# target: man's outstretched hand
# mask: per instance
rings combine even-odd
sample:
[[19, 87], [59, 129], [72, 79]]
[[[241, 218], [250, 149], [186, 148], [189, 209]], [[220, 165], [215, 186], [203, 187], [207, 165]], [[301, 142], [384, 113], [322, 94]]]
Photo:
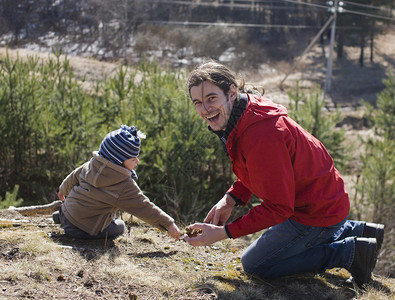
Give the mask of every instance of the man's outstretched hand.
[[190, 230], [201, 231], [196, 237], [190, 237], [187, 235], [185, 235], [184, 240], [193, 246], [207, 246], [212, 244], [218, 241], [228, 238], [224, 226], [218, 226], [210, 224], [202, 223], [196, 223], [189, 226]]

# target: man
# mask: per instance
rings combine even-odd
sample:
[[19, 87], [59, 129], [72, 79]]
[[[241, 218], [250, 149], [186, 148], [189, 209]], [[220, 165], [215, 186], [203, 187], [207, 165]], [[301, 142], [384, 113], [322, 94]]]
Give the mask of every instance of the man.
[[[186, 242], [194, 246], [209, 245], [217, 241], [229, 238], [236, 238], [269, 228], [264, 234], [250, 245], [242, 255], [241, 260], [244, 270], [249, 274], [263, 278], [284, 276], [306, 272], [321, 272], [334, 267], [344, 267], [351, 273], [356, 283], [361, 286], [371, 280], [371, 275], [376, 263], [378, 250], [381, 246], [384, 234], [384, 225], [347, 220], [350, 206], [348, 196], [341, 177], [323, 144], [288, 117], [286, 109], [255, 93], [247, 93], [243, 84], [238, 86], [234, 73], [225, 66], [211, 60], [201, 64], [192, 71], [188, 80], [188, 88], [190, 96], [198, 114], [207, 122], [211, 131], [218, 135], [232, 163], [232, 169], [237, 179], [224, 196], [209, 212], [203, 223], [195, 223], [189, 228], [201, 230], [201, 234], [193, 238], [185, 237]], [[225, 225], [235, 205], [245, 205], [253, 193], [263, 201], [245, 215]]]

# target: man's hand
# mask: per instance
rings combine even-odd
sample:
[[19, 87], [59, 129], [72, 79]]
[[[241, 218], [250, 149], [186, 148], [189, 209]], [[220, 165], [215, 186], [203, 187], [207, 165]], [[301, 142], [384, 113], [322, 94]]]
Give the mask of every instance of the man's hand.
[[201, 233], [199, 234], [195, 237], [189, 237], [186, 235], [184, 236], [184, 240], [193, 246], [207, 246], [212, 244], [218, 241], [228, 238], [224, 226], [217, 226], [210, 224], [200, 223], [196, 223], [194, 224], [189, 226], [190, 229], [196, 229], [201, 230]]
[[234, 199], [229, 195], [225, 194], [223, 198], [220, 200], [218, 202], [209, 212], [205, 219], [204, 218], [204, 223], [209, 223], [215, 225], [225, 225], [226, 221], [228, 220], [233, 209], [236, 203]]

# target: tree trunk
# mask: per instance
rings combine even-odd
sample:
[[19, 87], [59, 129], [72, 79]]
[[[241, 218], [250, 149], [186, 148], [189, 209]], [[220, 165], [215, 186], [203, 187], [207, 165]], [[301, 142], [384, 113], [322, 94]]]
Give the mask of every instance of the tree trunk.
[[7, 209], [10, 210], [16, 211], [25, 216], [28, 216], [38, 214], [42, 214], [44, 215], [51, 214], [59, 209], [59, 208], [62, 204], [62, 200], [58, 200], [51, 203], [43, 205], [32, 206], [20, 207], [11, 207]]
[[362, 25], [361, 35], [360, 46], [360, 56], [359, 61], [361, 69], [362, 68], [364, 63], [364, 53], [365, 39], [365, 35], [366, 25], [365, 18], [363, 18]]
[[361, 69], [363, 67], [364, 55], [364, 31], [363, 29], [361, 34], [360, 49], [360, 56], [359, 61]]
[[343, 53], [344, 39], [344, 31], [343, 29], [339, 29], [338, 32], [337, 50], [337, 59], [339, 59], [343, 57]]
[[374, 54], [374, 41], [375, 23], [373, 19], [371, 23], [370, 38], [370, 62], [373, 62]]

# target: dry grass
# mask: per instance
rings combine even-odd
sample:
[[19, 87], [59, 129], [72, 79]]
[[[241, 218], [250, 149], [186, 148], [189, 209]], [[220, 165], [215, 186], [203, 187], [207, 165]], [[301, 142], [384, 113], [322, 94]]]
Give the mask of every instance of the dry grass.
[[61, 228], [53, 223], [49, 216], [33, 217], [20, 217], [16, 212], [0, 211], [0, 218], [21, 218], [30, 221], [26, 225], [15, 227], [5, 227], [0, 230], [0, 299], [13, 299], [22, 298], [45, 299], [55, 298], [62, 299], [294, 299], [387, 299], [392, 299], [395, 295], [395, 279], [375, 275], [373, 284], [365, 291], [358, 290], [345, 282], [349, 274], [343, 269], [332, 269], [321, 275], [307, 274], [274, 280], [260, 281], [249, 277], [241, 270], [240, 255], [254, 237], [222, 241], [208, 247], [192, 247], [183, 241], [174, 242], [170, 237], [138, 220], [132, 224], [130, 235], [126, 233], [113, 241], [84, 241], [66, 237]]

